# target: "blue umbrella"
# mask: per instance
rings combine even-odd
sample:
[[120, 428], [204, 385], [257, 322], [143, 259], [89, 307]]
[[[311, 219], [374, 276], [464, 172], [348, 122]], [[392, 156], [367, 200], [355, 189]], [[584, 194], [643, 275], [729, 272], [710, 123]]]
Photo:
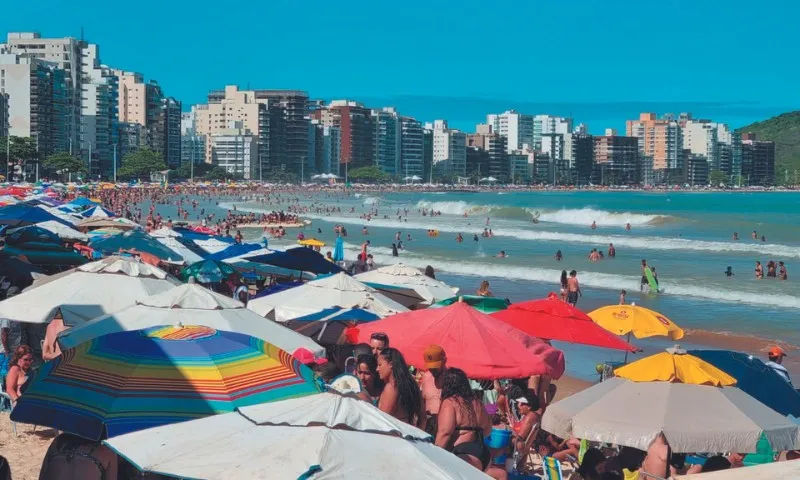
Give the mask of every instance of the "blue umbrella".
[[140, 230], [132, 230], [130, 231], [106, 237], [102, 237], [91, 241], [90, 246], [95, 250], [103, 252], [105, 254], [112, 254], [121, 250], [135, 250], [153, 255], [164, 261], [177, 262], [185, 261], [181, 255], [161, 243], [156, 239]]
[[50, 221], [55, 221], [68, 226], [72, 227], [71, 224], [39, 207], [25, 204], [16, 204], [3, 207], [0, 207], [0, 225], [7, 225], [13, 227], [29, 225]]
[[285, 326], [295, 331], [311, 338], [321, 345], [338, 345], [348, 343], [344, 333], [352, 325], [379, 320], [381, 317], [374, 313], [363, 309], [353, 308], [332, 307], [288, 321]]
[[776, 372], [759, 359], [744, 353], [722, 350], [692, 350], [687, 352], [711, 364], [732, 376], [737, 380], [737, 387], [769, 407], [783, 415], [800, 416], [800, 394]]
[[73, 205], [82, 207], [89, 206], [95, 206], [99, 204], [85, 197], [78, 197], [67, 203], [67, 205]]
[[344, 243], [342, 237], [337, 237], [333, 254], [333, 258], [335, 262], [339, 262], [344, 261]]
[[99, 206], [96, 206], [81, 212], [81, 215], [88, 218], [96, 215], [108, 217], [116, 217], [116, 214], [110, 211]]
[[311, 272], [317, 274], [329, 274], [341, 272], [343, 269], [334, 263], [327, 260], [324, 256], [310, 248], [300, 247], [283, 251], [285, 252], [277, 251], [269, 254], [250, 257], [246, 260], [253, 262], [266, 264], [303, 272]]
[[258, 244], [232, 244], [232, 245], [220, 251], [210, 255], [207, 255], [206, 258], [212, 260], [218, 260], [222, 261], [234, 257], [246, 254], [256, 250], [260, 250], [262, 246]]

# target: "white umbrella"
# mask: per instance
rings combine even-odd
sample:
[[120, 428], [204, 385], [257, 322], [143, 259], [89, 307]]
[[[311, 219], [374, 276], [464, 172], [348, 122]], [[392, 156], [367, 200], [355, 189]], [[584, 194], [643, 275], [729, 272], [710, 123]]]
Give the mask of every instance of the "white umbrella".
[[333, 393], [323, 393], [302, 398], [279, 401], [243, 408], [234, 413], [212, 416], [201, 419], [144, 430], [108, 439], [104, 443], [143, 471], [179, 477], [200, 478], [211, 480], [235, 478], [243, 480], [254, 479], [396, 479], [421, 478], [438, 480], [451, 479], [487, 479], [486, 475], [450, 453], [431, 444], [429, 435], [382, 412], [367, 402]]
[[373, 288], [366, 285], [342, 272], [331, 276], [309, 282], [301, 286], [293, 288], [252, 300], [248, 304], [248, 308], [263, 316], [269, 316], [280, 322], [284, 322], [294, 318], [316, 312], [325, 308], [336, 307], [351, 308], [356, 307], [371, 311], [383, 317], [397, 313], [409, 311], [405, 307], [383, 295]]
[[[90, 236], [81, 232], [59, 222], [52, 220], [36, 224], [35, 226], [51, 232], [55, 234], [60, 238], [65, 240], [88, 241]], [[21, 228], [27, 228], [26, 226]]]
[[654, 439], [662, 432], [674, 452], [727, 452], [754, 453], [761, 435], [765, 436], [774, 450], [790, 450], [800, 446], [798, 426], [738, 388], [663, 382], [635, 382], [615, 377], [550, 405], [543, 416], [541, 428], [563, 438], [571, 436], [592, 441], [617, 444], [647, 450]]
[[221, 240], [214, 238], [207, 239], [197, 239], [192, 241], [203, 250], [211, 254], [216, 253], [225, 249], [229, 247], [234, 244], [231, 242], [225, 242]]
[[740, 468], [736, 468], [713, 472], [685, 475], [679, 475], [673, 478], [677, 480], [766, 480], [800, 478], [800, 460], [793, 460], [791, 461], [782, 461], [759, 465]]
[[66, 330], [60, 334], [58, 341], [62, 349], [70, 348], [84, 342], [106, 334], [147, 328], [158, 325], [202, 325], [216, 329], [241, 333], [264, 340], [290, 353], [301, 347], [309, 350], [317, 355], [324, 356], [326, 350], [308, 337], [268, 320], [245, 308], [241, 302], [214, 292], [195, 284], [184, 284], [158, 294], [137, 300], [135, 304], [116, 312], [96, 318], [80, 326]]
[[167, 238], [171, 237], [175, 238], [183, 236], [182, 234], [168, 227], [163, 227], [152, 231], [148, 233], [155, 238]]
[[174, 237], [156, 237], [156, 240], [175, 252], [183, 258], [186, 265], [190, 265], [203, 260], [201, 256], [192, 251], [182, 244]]
[[168, 276], [165, 272], [153, 266], [118, 257], [110, 257], [99, 261], [89, 263], [72, 270], [37, 281], [18, 295], [0, 302], [0, 317], [15, 321], [31, 323], [48, 323], [60, 308], [65, 325], [75, 326], [102, 315], [119, 310], [133, 304], [138, 299], [168, 290], [181, 283]]
[[62, 220], [66, 221], [72, 225], [75, 225], [85, 219], [83, 217], [77, 214], [73, 214], [67, 213], [56, 208], [40, 204], [38, 207], [57, 217]]
[[433, 279], [425, 275], [418, 269], [399, 263], [372, 270], [355, 276], [355, 278], [361, 281], [387, 285], [400, 286], [412, 289], [425, 299], [427, 304], [431, 304], [452, 297], [458, 292], [458, 288], [451, 287], [443, 282]]

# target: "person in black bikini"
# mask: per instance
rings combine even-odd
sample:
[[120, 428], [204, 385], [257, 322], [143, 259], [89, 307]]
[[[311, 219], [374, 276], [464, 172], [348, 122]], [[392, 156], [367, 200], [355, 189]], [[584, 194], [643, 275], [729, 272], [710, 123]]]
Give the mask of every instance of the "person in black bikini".
[[438, 428], [435, 440], [436, 445], [453, 453], [482, 471], [486, 471], [489, 466], [491, 453], [488, 447], [484, 444], [484, 440], [491, 432], [491, 421], [481, 400], [477, 398], [469, 383], [467, 376], [462, 370], [455, 368], [449, 368], [443, 375], [442, 383], [441, 404], [438, 417]]

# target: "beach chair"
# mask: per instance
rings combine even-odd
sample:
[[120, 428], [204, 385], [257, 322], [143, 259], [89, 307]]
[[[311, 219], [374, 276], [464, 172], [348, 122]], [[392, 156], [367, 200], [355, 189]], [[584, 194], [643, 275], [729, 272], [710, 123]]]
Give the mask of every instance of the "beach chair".
[[563, 480], [563, 475], [561, 463], [560, 461], [554, 458], [549, 456], [545, 456], [542, 460], [542, 464], [543, 472], [542, 478], [545, 480]]
[[539, 423], [534, 424], [524, 442], [522, 447], [516, 452], [516, 458], [518, 458], [517, 470], [523, 472], [532, 472], [537, 468], [538, 464], [535, 458], [539, 455], [535, 447], [536, 440], [540, 431], [540, 421]]

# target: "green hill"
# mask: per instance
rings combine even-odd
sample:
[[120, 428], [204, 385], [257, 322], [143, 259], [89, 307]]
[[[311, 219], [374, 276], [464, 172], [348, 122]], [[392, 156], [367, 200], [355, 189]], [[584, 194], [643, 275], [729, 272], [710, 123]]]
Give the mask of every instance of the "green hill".
[[750, 132], [755, 133], [757, 140], [769, 140], [775, 142], [776, 154], [776, 183], [781, 184], [786, 183], [787, 171], [789, 183], [797, 183], [796, 178], [800, 178], [800, 111], [795, 111], [782, 114], [766, 120], [737, 129], [737, 132], [744, 133]]

